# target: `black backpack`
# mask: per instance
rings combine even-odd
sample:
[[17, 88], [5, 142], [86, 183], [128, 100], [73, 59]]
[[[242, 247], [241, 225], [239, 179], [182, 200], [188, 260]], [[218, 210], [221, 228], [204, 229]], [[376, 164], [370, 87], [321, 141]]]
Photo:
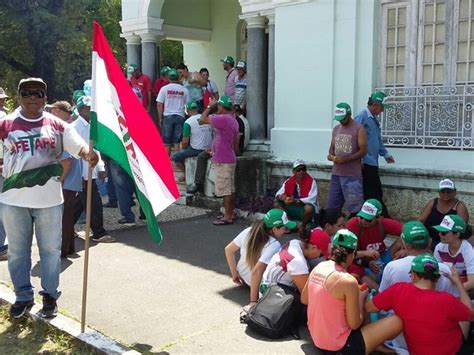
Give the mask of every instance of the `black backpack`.
[[284, 336], [293, 332], [300, 310], [301, 304], [299, 300], [300, 296], [297, 290], [291, 287], [279, 284], [271, 284], [268, 288], [265, 293], [249, 311], [244, 320], [247, 326], [259, 334], [274, 339]]

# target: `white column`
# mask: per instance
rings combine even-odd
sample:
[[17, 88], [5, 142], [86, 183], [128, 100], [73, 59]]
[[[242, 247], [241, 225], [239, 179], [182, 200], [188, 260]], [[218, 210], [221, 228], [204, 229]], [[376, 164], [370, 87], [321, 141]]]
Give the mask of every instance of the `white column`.
[[266, 124], [265, 120], [266, 108], [266, 82], [265, 77], [267, 62], [266, 64], [265, 37], [265, 30], [266, 18], [259, 16], [244, 18], [247, 23], [248, 36], [247, 49], [247, 116], [249, 120], [250, 127], [251, 139], [266, 139]]
[[123, 34], [120, 36], [126, 39], [127, 53], [127, 64], [135, 64], [140, 65], [141, 61], [141, 40], [139, 36], [131, 34]]
[[270, 139], [271, 130], [274, 126], [274, 108], [275, 86], [275, 23], [275, 16], [274, 12], [272, 13], [265, 14], [268, 20], [268, 66], [267, 89], [267, 138]]

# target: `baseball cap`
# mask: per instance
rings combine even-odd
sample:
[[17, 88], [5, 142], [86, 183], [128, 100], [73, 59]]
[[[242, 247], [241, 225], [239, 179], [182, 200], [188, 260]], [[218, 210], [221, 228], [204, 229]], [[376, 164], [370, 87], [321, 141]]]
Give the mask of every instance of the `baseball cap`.
[[361, 217], [369, 221], [373, 220], [375, 218], [381, 214], [382, 210], [382, 204], [376, 199], [367, 199], [369, 200], [365, 201], [361, 209], [357, 214], [357, 216]]
[[429, 234], [425, 226], [419, 221], [410, 221], [405, 223], [402, 230], [401, 238], [406, 244], [421, 247], [425, 247], [428, 245], [430, 238]]
[[456, 190], [455, 185], [453, 181], [449, 179], [444, 179], [439, 182], [439, 190], [449, 189], [452, 190]]
[[47, 88], [47, 84], [42, 80], [44, 79], [34, 77], [31, 77], [27, 78], [21, 79], [18, 85], [18, 92], [20, 91], [22, 87], [29, 83], [34, 83], [39, 84], [46, 92]]
[[464, 233], [466, 229], [466, 225], [464, 219], [458, 215], [446, 215], [443, 219], [440, 225], [432, 227], [436, 230], [440, 232], [449, 232], [451, 231], [455, 233], [457, 232]]
[[0, 99], [4, 98], [8, 98], [10, 96], [6, 95], [6, 94], [3, 88], [0, 87]]
[[357, 249], [357, 244], [358, 240], [356, 235], [352, 232], [347, 229], [342, 229], [337, 232], [336, 233], [332, 239], [332, 244], [335, 246], [342, 246], [353, 250]]
[[246, 69], [246, 62], [244, 61], [238, 61], [238, 64], [237, 62], [236, 68], [241, 69]]
[[341, 102], [336, 105], [334, 112], [334, 120], [338, 121], [342, 121], [346, 116], [346, 115], [351, 113], [351, 109], [350, 105], [344, 102]]
[[298, 167], [302, 165], [306, 166], [306, 163], [301, 159], [297, 159], [293, 162], [292, 169], [296, 169]]
[[439, 266], [438, 262], [433, 255], [432, 255], [428, 253], [424, 253], [415, 257], [412, 262], [411, 267], [411, 271], [418, 273], [424, 273], [433, 270], [435, 275], [440, 275], [439, 270]]
[[191, 101], [187, 103], [186, 108], [189, 110], [197, 110], [198, 108], [197, 103], [195, 101]]
[[231, 109], [233, 108], [233, 104], [231, 98], [228, 96], [221, 96], [217, 102], [217, 104], [221, 105], [225, 108], [227, 109]]
[[75, 90], [72, 95], [72, 99], [76, 102], [79, 97], [84, 96], [85, 96], [85, 94], [83, 90]]
[[168, 72], [167, 74], [169, 79], [171, 80], [175, 80], [179, 78], [179, 74], [177, 70], [173, 68], [171, 68]]
[[139, 68], [138, 65], [134, 64], [130, 64], [127, 68], [127, 73], [131, 74], [132, 73], [136, 70], [140, 69]]
[[317, 246], [321, 251], [324, 256], [327, 256], [329, 252], [330, 236], [320, 228], [315, 228], [311, 230], [310, 235], [308, 239], [308, 243]]
[[225, 56], [224, 59], [221, 59], [221, 62], [228, 63], [232, 65], [233, 67], [235, 62], [232, 56]]
[[270, 209], [265, 215], [263, 219], [264, 223], [267, 228], [278, 227], [284, 226], [290, 229], [292, 229], [296, 228], [297, 224], [297, 223], [288, 219], [286, 212], [280, 209]]
[[162, 76], [167, 75], [171, 68], [168, 66], [163, 66], [160, 71], [160, 76]]
[[372, 101], [381, 105], [385, 108], [387, 108], [391, 106], [386, 103], [386, 100], [388, 96], [384, 93], [380, 91], [375, 91], [375, 92], [371, 94], [370, 98]]
[[77, 108], [80, 108], [85, 106], [90, 107], [91, 105], [91, 97], [89, 96], [83, 95], [85, 96], [81, 96], [77, 99], [76, 104]]

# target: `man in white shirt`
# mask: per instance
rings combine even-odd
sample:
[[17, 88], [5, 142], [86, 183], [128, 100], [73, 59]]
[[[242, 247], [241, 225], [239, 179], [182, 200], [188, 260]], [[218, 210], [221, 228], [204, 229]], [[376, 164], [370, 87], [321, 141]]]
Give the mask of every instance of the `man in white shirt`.
[[[103, 226], [103, 210], [102, 201], [97, 187], [96, 180], [98, 178], [102, 180], [105, 178], [105, 169], [103, 161], [100, 158], [98, 163], [92, 172], [92, 190], [91, 219], [92, 239], [93, 241], [106, 243], [115, 242], [115, 239], [109, 235]], [[76, 105], [79, 113], [79, 116], [72, 124], [81, 137], [87, 142], [89, 142], [90, 124], [90, 110], [91, 98], [87, 96], [82, 96], [78, 98]], [[83, 162], [83, 167], [82, 172], [83, 176], [83, 189], [79, 196], [81, 201], [81, 205], [76, 206], [75, 213], [75, 221], [77, 222], [82, 212], [86, 208], [87, 192], [88, 166], [86, 162]]]
[[168, 76], [170, 83], [160, 89], [157, 99], [157, 108], [162, 134], [162, 138], [169, 155], [171, 152], [171, 145], [175, 145], [175, 151], [179, 150], [179, 144], [182, 140], [183, 126], [185, 119], [185, 104], [190, 101], [190, 96], [188, 90], [179, 83], [179, 75], [176, 69], [172, 69], [168, 72]]

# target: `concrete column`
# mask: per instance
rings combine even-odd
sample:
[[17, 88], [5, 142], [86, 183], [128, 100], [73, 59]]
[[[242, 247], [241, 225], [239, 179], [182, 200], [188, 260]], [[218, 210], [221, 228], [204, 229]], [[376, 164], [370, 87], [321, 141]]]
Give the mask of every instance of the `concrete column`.
[[275, 13], [270, 13], [265, 15], [268, 20], [268, 67], [267, 90], [267, 138], [270, 139], [271, 137], [271, 130], [274, 126], [274, 108], [275, 86], [275, 47], [274, 49], [275, 41]]
[[140, 65], [141, 61], [141, 40], [139, 36], [133, 35], [127, 35], [125, 34], [121, 36], [126, 39], [127, 53], [127, 64], [135, 64]]
[[141, 68], [142, 72], [150, 77], [152, 85], [155, 81], [157, 77], [157, 68], [159, 64], [158, 46], [157, 43], [159, 43], [159, 36], [154, 33], [145, 33], [140, 35], [142, 42], [142, 57]]
[[265, 76], [267, 64], [265, 60], [266, 56], [265, 45], [265, 28], [266, 18], [258, 16], [256, 17], [244, 18], [247, 23], [248, 36], [247, 49], [247, 116], [250, 126], [251, 139], [266, 139], [266, 124], [265, 120], [266, 106], [266, 97], [267, 97]]

